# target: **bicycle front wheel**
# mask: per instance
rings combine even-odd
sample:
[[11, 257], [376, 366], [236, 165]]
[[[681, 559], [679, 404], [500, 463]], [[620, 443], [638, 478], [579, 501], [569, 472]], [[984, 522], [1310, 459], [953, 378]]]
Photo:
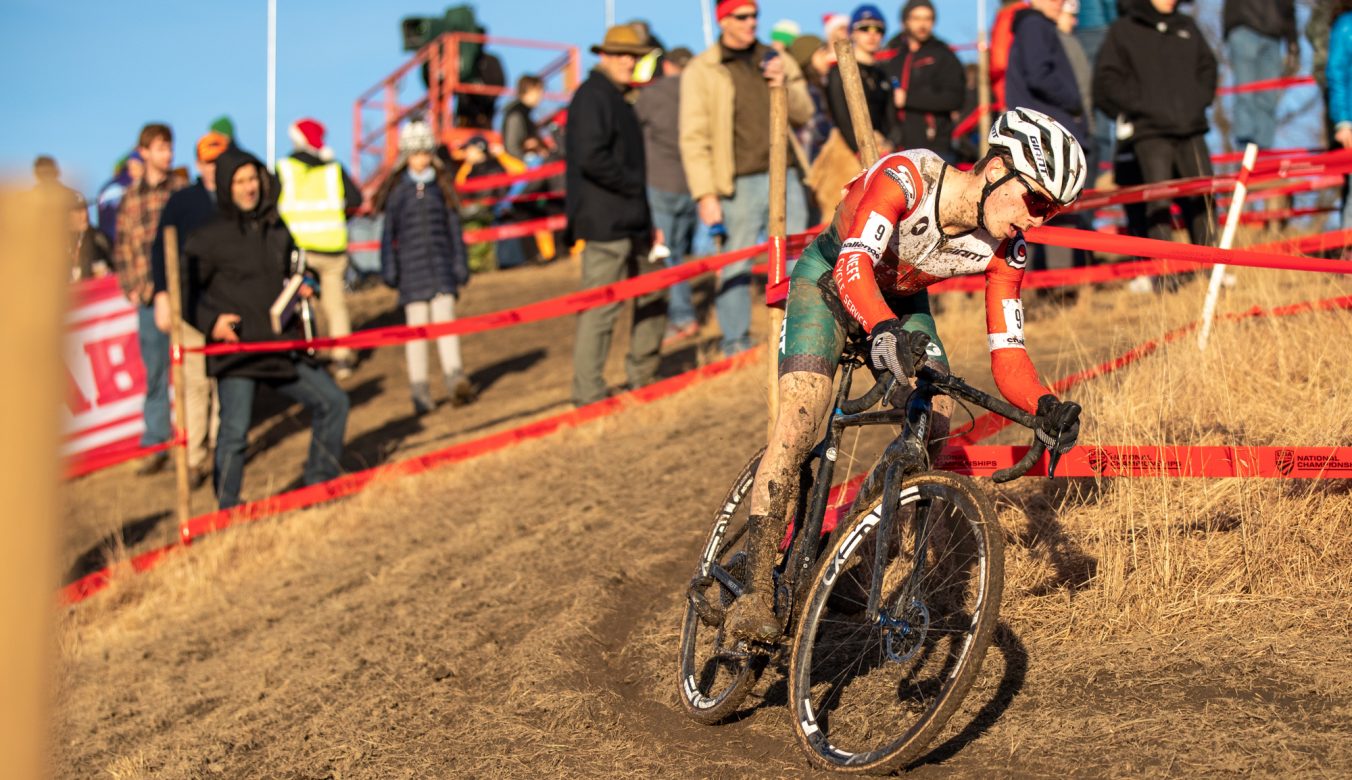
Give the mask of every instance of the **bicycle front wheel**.
[[[893, 518], [879, 533], [883, 498], [860, 510], [840, 528], [815, 574], [794, 639], [790, 671], [790, 696], [797, 739], [817, 766], [832, 770], [865, 773], [893, 771], [917, 759], [958, 707], [974, 681], [996, 626], [1003, 582], [1003, 544], [993, 503], [972, 479], [945, 472], [928, 472], [905, 479], [894, 502]], [[875, 576], [880, 580], [877, 616], [870, 618], [866, 605]]]

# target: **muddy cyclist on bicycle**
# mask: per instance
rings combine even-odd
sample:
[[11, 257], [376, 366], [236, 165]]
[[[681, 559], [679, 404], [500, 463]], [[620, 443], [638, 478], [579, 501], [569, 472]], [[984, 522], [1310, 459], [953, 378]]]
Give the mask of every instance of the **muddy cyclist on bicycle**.
[[[742, 638], [772, 643], [783, 632], [774, 610], [773, 570], [796, 490], [798, 469], [818, 438], [830, 404], [834, 372], [850, 328], [857, 324], [868, 337], [873, 369], [912, 379], [925, 362], [946, 372], [948, 361], [929, 306], [927, 287], [941, 280], [962, 275], [985, 274], [987, 331], [993, 373], [999, 390], [1011, 403], [1038, 416], [1038, 435], [1053, 451], [1066, 452], [1078, 438], [1078, 406], [1062, 402], [1041, 383], [1025, 349], [1020, 289], [1028, 254], [1022, 232], [1045, 223], [1079, 196], [1087, 173], [1084, 152], [1069, 131], [1050, 116], [1018, 107], [997, 118], [989, 137], [990, 152], [969, 172], [960, 171], [925, 149], [887, 155], [850, 182], [831, 223], [804, 252], [793, 269], [779, 348], [779, 407], [775, 426], [752, 488], [748, 544], [749, 586], [727, 612], [732, 633]], [[939, 441], [948, 431], [953, 402], [941, 395], [935, 399], [932, 438]]]

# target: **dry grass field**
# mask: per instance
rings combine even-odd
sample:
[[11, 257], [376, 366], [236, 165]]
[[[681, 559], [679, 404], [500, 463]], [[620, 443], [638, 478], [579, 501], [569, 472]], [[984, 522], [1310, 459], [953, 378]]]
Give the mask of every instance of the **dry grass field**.
[[[147, 574], [119, 576], [109, 591], [61, 613], [53, 755], [57, 776], [127, 778], [794, 777], [810, 774], [790, 732], [782, 672], [768, 669], [737, 721], [717, 728], [694, 725], [678, 711], [675, 656], [683, 593], [713, 512], [729, 480], [764, 439], [764, 370], [752, 369], [713, 379], [662, 402], [419, 477], [381, 484], [353, 499], [241, 527], [206, 539]], [[1028, 480], [993, 490], [1006, 534], [1006, 582], [1001, 629], [983, 670], [988, 693], [955, 721], [913, 776], [1348, 776], [1352, 771], [1352, 494], [1347, 481], [1158, 479]], [[1086, 407], [1082, 444], [1352, 445], [1352, 375], [1346, 367], [1352, 311], [1221, 324], [1205, 354], [1186, 338], [1113, 375], [1089, 381], [1068, 394]], [[1197, 279], [1170, 296], [1131, 295], [1119, 288], [1084, 290], [1070, 302], [1030, 301], [1029, 349], [1046, 379], [1067, 375], [1197, 318], [1205, 286]], [[1352, 293], [1346, 278], [1241, 270], [1221, 309], [1235, 311]], [[980, 300], [947, 295], [938, 321], [958, 373], [990, 389]], [[546, 333], [503, 331], [476, 338], [467, 348], [503, 358], [535, 348]], [[554, 381], [568, 375], [571, 329], [555, 322], [537, 369]], [[536, 285], [513, 273], [521, 301], [546, 297], [564, 269], [546, 269]], [[878, 441], [850, 442], [853, 468], [862, 469]], [[513, 404], [507, 381], [481, 403]], [[1009, 429], [996, 442], [1021, 443], [1027, 434]], [[546, 403], [538, 399], [521, 407], [524, 420]], [[397, 388], [401, 361], [384, 359]]]

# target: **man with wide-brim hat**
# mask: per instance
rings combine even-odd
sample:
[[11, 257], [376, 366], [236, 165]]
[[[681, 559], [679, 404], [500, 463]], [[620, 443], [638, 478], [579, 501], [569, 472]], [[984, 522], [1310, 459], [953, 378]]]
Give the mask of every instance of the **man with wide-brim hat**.
[[617, 25], [608, 29], [602, 43], [591, 46], [590, 50], [593, 54], [604, 55], [630, 55], [636, 58], [644, 56], [651, 51], [653, 47], [642, 40], [631, 25]]
[[[650, 257], [653, 228], [646, 188], [646, 161], [642, 129], [632, 106], [625, 99], [637, 60], [651, 49], [630, 25], [609, 28], [602, 43], [591, 48], [601, 59], [587, 80], [577, 89], [569, 106], [565, 137], [567, 245], [580, 238], [586, 242], [582, 257], [582, 288], [593, 288], [663, 267], [659, 259]], [[605, 399], [610, 393], [603, 374], [615, 323], [623, 304], [616, 302], [584, 311], [578, 319], [574, 359], [573, 403], [580, 406]], [[655, 380], [666, 321], [666, 293], [661, 290], [636, 298], [626, 370], [629, 387], [647, 385]]]

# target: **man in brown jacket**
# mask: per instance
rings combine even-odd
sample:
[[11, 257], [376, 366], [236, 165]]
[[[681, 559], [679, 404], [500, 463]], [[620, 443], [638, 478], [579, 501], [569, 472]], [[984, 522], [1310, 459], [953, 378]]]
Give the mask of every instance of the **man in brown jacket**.
[[[691, 195], [696, 200], [701, 221], [711, 227], [722, 225], [726, 231], [725, 252], [760, 242], [768, 228], [769, 176], [769, 89], [785, 85], [790, 126], [801, 126], [812, 118], [813, 104], [800, 68], [791, 58], [782, 56], [756, 39], [758, 8], [752, 0], [721, 0], [715, 9], [721, 32], [720, 41], [691, 61], [682, 77], [680, 95], [680, 152]], [[720, 273], [716, 306], [724, 355], [731, 355], [750, 347], [750, 259], [724, 267]], [[806, 203], [798, 172], [791, 165], [788, 174], [787, 230], [791, 233], [806, 229]]]

